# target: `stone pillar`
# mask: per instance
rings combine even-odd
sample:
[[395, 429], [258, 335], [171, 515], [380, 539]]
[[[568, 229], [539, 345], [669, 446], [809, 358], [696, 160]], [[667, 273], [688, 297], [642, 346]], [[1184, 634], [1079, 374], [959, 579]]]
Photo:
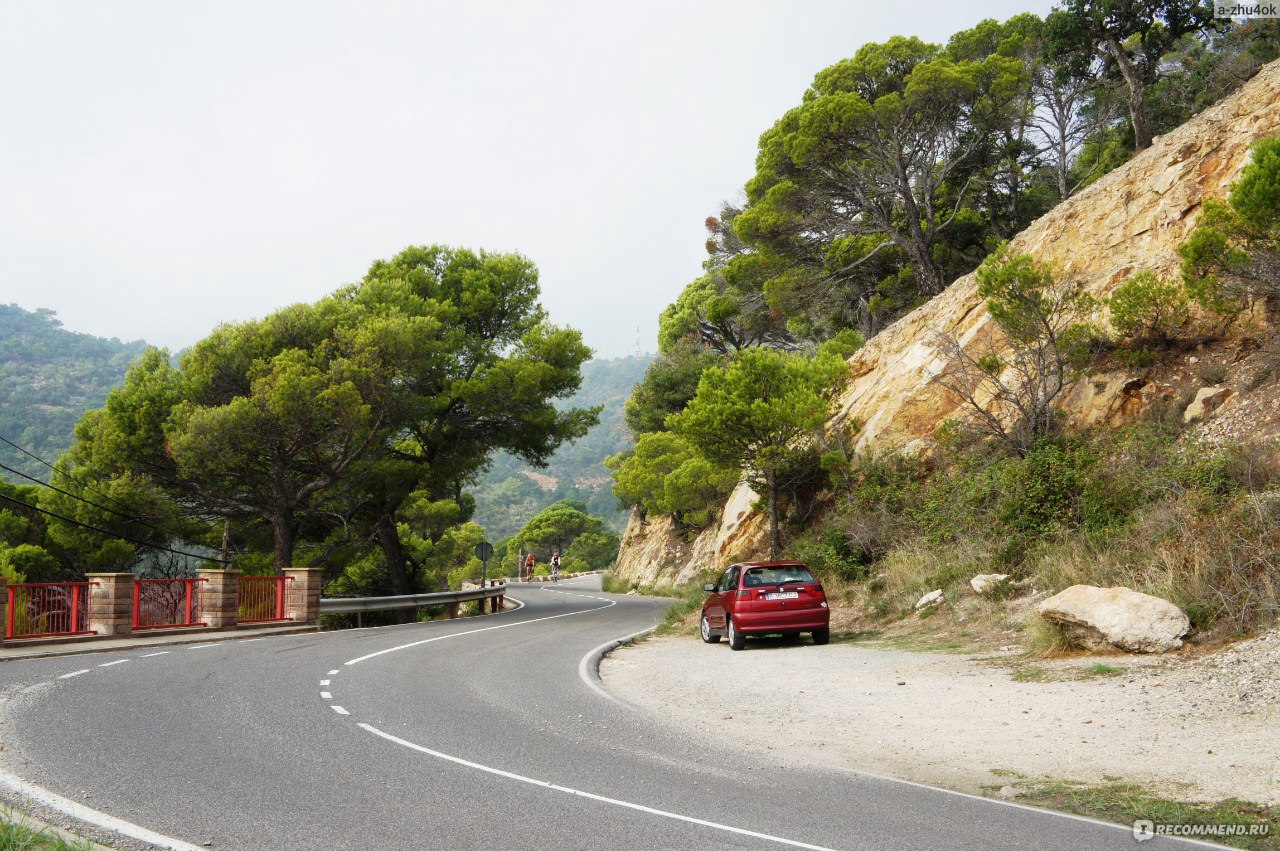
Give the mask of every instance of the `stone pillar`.
[[90, 595], [88, 628], [100, 636], [121, 636], [132, 634], [134, 573], [88, 573], [86, 579], [93, 584], [87, 589]]
[[223, 628], [234, 627], [238, 620], [239, 592], [239, 580], [241, 572], [237, 570], [201, 569], [197, 573], [199, 578], [207, 581], [200, 583], [201, 607], [201, 618], [211, 628]]
[[285, 576], [292, 577], [293, 582], [286, 582], [286, 600], [285, 615], [297, 623], [312, 624], [318, 621], [323, 579], [323, 568], [289, 568], [284, 571]]

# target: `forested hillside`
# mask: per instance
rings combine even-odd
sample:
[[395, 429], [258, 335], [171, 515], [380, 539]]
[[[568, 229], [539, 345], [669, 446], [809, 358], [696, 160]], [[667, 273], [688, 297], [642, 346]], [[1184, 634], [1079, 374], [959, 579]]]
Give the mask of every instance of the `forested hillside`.
[[[0, 435], [51, 461], [71, 445], [74, 427], [84, 411], [101, 406], [110, 390], [121, 382], [130, 363], [146, 349], [143, 340], [124, 343], [117, 339], [105, 339], [66, 330], [51, 310], [39, 309], [31, 313], [15, 304], [0, 305]], [[0, 464], [43, 478], [49, 472], [43, 465], [5, 444], [0, 444]], [[15, 475], [0, 469], [0, 477], [18, 481]]]
[[583, 382], [579, 391], [563, 403], [567, 407], [603, 407], [599, 423], [583, 437], [561, 448], [544, 469], [536, 469], [508, 454], [500, 454], [474, 489], [477, 502], [475, 521], [485, 527], [488, 538], [496, 543], [516, 533], [544, 508], [563, 499], [573, 499], [583, 501], [592, 515], [604, 518], [617, 532], [623, 529], [626, 518], [610, 488], [611, 480], [603, 464], [604, 458], [631, 448], [634, 439], [624, 420], [624, 403], [652, 361], [652, 356], [589, 361], [582, 368]]

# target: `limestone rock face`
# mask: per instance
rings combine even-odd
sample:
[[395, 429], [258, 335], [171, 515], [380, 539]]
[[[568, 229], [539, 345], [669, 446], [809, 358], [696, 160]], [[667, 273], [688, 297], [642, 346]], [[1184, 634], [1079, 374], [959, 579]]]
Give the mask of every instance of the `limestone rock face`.
[[[1178, 273], [1177, 248], [1193, 227], [1205, 198], [1223, 198], [1249, 160], [1249, 147], [1260, 138], [1280, 132], [1280, 62], [1272, 62], [1238, 92], [1158, 140], [1148, 149], [1042, 217], [1013, 239], [1014, 250], [1031, 253], [1096, 297], [1107, 296], [1133, 273], [1149, 268], [1161, 275]], [[974, 274], [956, 280], [947, 290], [877, 335], [849, 359], [852, 380], [841, 396], [832, 428], [858, 423], [857, 448], [920, 450], [926, 448], [939, 423], [957, 414], [959, 402], [930, 380], [948, 365], [929, 344], [937, 331], [952, 331], [966, 346], [992, 332], [991, 321], [977, 292]], [[1072, 419], [1114, 425], [1126, 404], [1135, 412], [1144, 402], [1145, 383], [1136, 376], [1085, 379], [1063, 402]]]
[[717, 521], [691, 538], [667, 516], [647, 517], [633, 510], [623, 537], [618, 560], [613, 570], [615, 579], [651, 586], [671, 584], [678, 585], [693, 581], [704, 571], [724, 569], [731, 562], [766, 558], [768, 554], [768, 529], [764, 517], [752, 510], [757, 496], [749, 487], [741, 483], [730, 496]]
[[1218, 386], [1200, 388], [1185, 411], [1183, 417], [1184, 423], [1190, 423], [1196, 420], [1202, 419], [1222, 405], [1234, 392], [1229, 388]]
[[[1014, 250], [1031, 253], [1094, 296], [1105, 297], [1135, 272], [1149, 269], [1161, 275], [1178, 273], [1177, 248], [1194, 226], [1205, 198], [1223, 198], [1249, 160], [1249, 149], [1258, 139], [1280, 132], [1280, 62], [1272, 62], [1234, 94], [1157, 140], [1149, 149], [1044, 215], [1013, 240]], [[881, 332], [849, 359], [851, 380], [835, 405], [828, 429], [853, 431], [856, 449], [926, 451], [940, 423], [959, 414], [960, 403], [931, 380], [949, 365], [930, 345], [937, 332], [952, 331], [965, 346], [984, 339], [994, 331], [971, 274], [957, 280], [947, 290]], [[720, 522], [691, 542], [684, 541], [667, 520], [652, 518], [642, 525], [634, 518], [624, 538], [617, 573], [624, 577], [663, 582], [685, 581], [708, 567], [721, 567], [728, 559], [762, 556], [767, 550], [765, 526], [738, 489]], [[1133, 373], [1085, 378], [1063, 394], [1062, 408], [1074, 423], [1113, 426], [1131, 420], [1151, 404], [1170, 395], [1171, 389]]]
[[1086, 585], [1074, 585], [1040, 603], [1037, 609], [1041, 616], [1063, 627], [1078, 644], [1088, 649], [1103, 649], [1109, 646], [1131, 652], [1161, 653], [1182, 647], [1181, 637], [1190, 630], [1190, 621], [1182, 610], [1166, 600], [1122, 587], [1102, 588]]

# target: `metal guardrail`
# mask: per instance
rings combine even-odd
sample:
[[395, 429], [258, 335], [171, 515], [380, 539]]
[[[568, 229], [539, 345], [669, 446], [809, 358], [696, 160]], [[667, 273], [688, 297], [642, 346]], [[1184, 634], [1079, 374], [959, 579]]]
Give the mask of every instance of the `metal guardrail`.
[[457, 591], [381, 597], [349, 598], [324, 598], [320, 600], [319, 614], [356, 613], [454, 604], [469, 601], [505, 596], [507, 588], [506, 583], [489, 587]]

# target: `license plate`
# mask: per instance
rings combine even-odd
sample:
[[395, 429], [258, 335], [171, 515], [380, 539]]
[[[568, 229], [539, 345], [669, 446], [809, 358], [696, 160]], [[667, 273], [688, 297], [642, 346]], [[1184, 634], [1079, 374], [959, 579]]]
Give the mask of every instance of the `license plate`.
[[790, 599], [798, 599], [798, 592], [792, 591], [787, 592], [775, 592], [766, 594], [765, 598], [769, 600]]

